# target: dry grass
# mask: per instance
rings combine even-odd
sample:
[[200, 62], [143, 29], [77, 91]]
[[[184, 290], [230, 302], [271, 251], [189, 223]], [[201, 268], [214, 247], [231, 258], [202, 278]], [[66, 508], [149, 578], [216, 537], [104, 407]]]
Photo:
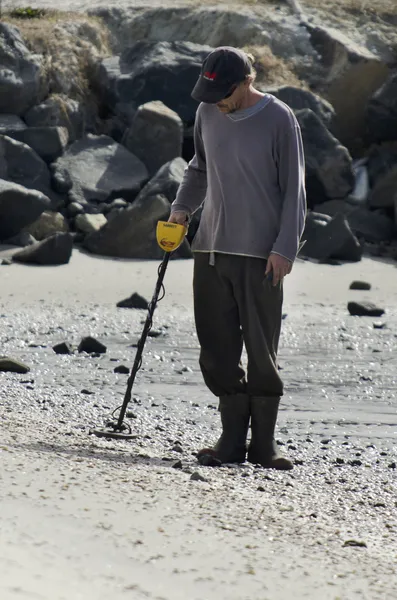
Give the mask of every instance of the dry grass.
[[44, 17], [29, 19], [12, 18], [8, 15], [3, 16], [3, 20], [15, 26], [19, 29], [26, 44], [31, 51], [43, 55], [43, 86], [47, 87], [49, 94], [65, 94], [72, 98], [79, 100], [85, 100], [90, 93], [90, 80], [98, 58], [109, 54], [108, 32], [98, 19], [81, 14], [65, 13], [53, 11], [46, 13]]
[[275, 56], [268, 46], [249, 46], [244, 48], [245, 51], [253, 55], [255, 60], [254, 65], [257, 75], [256, 80], [260, 87], [261, 85], [268, 87], [283, 85], [290, 85], [298, 87], [302, 87], [302, 83], [294, 73], [291, 66], [285, 61]]

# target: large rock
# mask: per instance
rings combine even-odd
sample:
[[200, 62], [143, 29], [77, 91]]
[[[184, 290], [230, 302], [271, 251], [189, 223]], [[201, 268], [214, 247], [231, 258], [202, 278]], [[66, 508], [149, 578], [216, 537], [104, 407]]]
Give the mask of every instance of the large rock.
[[386, 216], [370, 210], [364, 207], [358, 207], [342, 200], [332, 200], [314, 207], [314, 211], [331, 216], [339, 214], [345, 216], [353, 233], [360, 239], [364, 239], [365, 241], [375, 243], [387, 241], [391, 241], [396, 235], [396, 228], [392, 220]]
[[362, 249], [359, 242], [351, 230], [345, 217], [339, 213], [332, 218], [324, 218], [324, 215], [309, 212], [307, 218], [304, 232], [301, 239], [305, 241], [300, 254], [304, 256], [322, 261], [329, 259], [336, 259], [356, 262], [361, 260], [362, 254]]
[[176, 196], [179, 187], [182, 181], [187, 163], [183, 158], [179, 157], [162, 166], [158, 171], [142, 189], [135, 200], [139, 202], [151, 196], [164, 195], [171, 204]]
[[23, 250], [16, 253], [12, 256], [13, 261], [24, 263], [29, 263], [43, 265], [60, 265], [67, 264], [69, 261], [72, 253], [73, 245], [73, 236], [69, 233], [56, 233], [56, 234], [34, 245], [28, 247]]
[[72, 189], [69, 193], [72, 200], [82, 203], [91, 202], [106, 202], [118, 197], [122, 197], [128, 200], [134, 199], [148, 177], [147, 169], [139, 159], [122, 146], [107, 136], [95, 136], [91, 134], [73, 143], [67, 150], [64, 155], [57, 160], [53, 168], [54, 179], [72, 182]]
[[397, 141], [390, 143], [384, 143], [380, 145], [375, 145], [370, 148], [367, 158], [367, 164], [370, 187], [373, 188], [379, 179], [383, 178], [387, 173], [397, 165]]
[[69, 140], [69, 133], [66, 127], [26, 127], [23, 129], [17, 129], [7, 133], [8, 136], [29, 146], [47, 163], [51, 163], [64, 153]]
[[301, 128], [304, 146], [306, 169], [306, 180], [308, 205], [311, 209], [315, 204], [327, 199], [344, 198], [354, 189], [355, 179], [351, 156], [346, 148], [342, 146], [336, 138], [332, 136], [318, 116], [309, 109], [296, 110], [296, 115]]
[[282, 86], [275, 88], [262, 87], [264, 92], [270, 93], [289, 106], [292, 110], [310, 109], [318, 116], [327, 128], [331, 127], [335, 115], [335, 111], [331, 104], [328, 101], [307, 89], [298, 88], [291, 86]]
[[333, 126], [333, 132], [338, 139], [353, 152], [360, 151], [364, 143], [363, 136], [365, 129], [367, 104], [372, 95], [387, 78], [389, 71], [388, 67], [374, 54], [364, 47], [358, 45], [340, 31], [332, 28], [305, 24], [311, 35], [312, 46], [321, 54], [324, 70], [317, 84], [318, 91], [328, 99], [336, 111], [336, 115]]
[[34, 150], [25, 144], [5, 136], [0, 136], [0, 154], [1, 158], [0, 165], [0, 178], [11, 181], [28, 188], [38, 190], [49, 196], [50, 190], [51, 176], [48, 168], [44, 161], [38, 156]]
[[229, 45], [240, 47], [255, 45], [259, 46], [268, 45], [274, 54], [291, 61], [298, 72], [307, 69], [312, 62], [317, 60], [317, 54], [310, 42], [310, 37], [307, 31], [302, 25], [300, 18], [289, 11], [283, 9], [276, 11], [272, 5], [267, 10], [267, 5], [262, 3], [259, 11], [250, 8], [248, 4], [216, 3], [179, 6], [172, 5], [152, 6], [150, 2], [139, 6], [134, 1], [134, 10], [129, 6], [125, 8], [93, 8], [89, 12], [101, 17], [108, 27], [113, 37], [112, 43], [118, 53], [140, 40], [175, 42], [181, 40], [188, 40], [197, 44], [214, 46]]
[[[164, 195], [154, 195], [136, 201], [129, 207], [117, 215], [98, 232], [88, 236], [84, 242], [84, 247], [95, 254], [124, 258], [159, 259], [164, 255], [156, 240], [156, 228], [158, 220], [167, 220], [170, 212], [170, 204]], [[186, 251], [186, 241], [184, 241], [185, 249]]]
[[148, 170], [150, 176], [154, 175], [160, 167], [177, 157], [181, 157], [183, 140], [183, 124], [178, 114], [168, 108], [162, 102], [154, 101], [141, 105], [138, 109], [135, 115], [130, 128], [127, 131], [122, 141], [123, 145], [140, 159], [144, 163]]
[[51, 205], [50, 199], [38, 191], [28, 189], [20, 185], [0, 179], [0, 240], [5, 240], [17, 234], [27, 225], [34, 222], [44, 211], [49, 209]]
[[367, 126], [368, 142], [377, 143], [387, 141], [397, 141], [397, 73], [393, 73], [387, 80], [374, 94], [368, 103], [367, 116]]
[[397, 162], [395, 167], [391, 169], [382, 177], [379, 177], [374, 187], [371, 191], [368, 200], [369, 206], [373, 208], [394, 208], [395, 202], [397, 198]]
[[124, 51], [121, 55], [105, 59], [101, 64], [98, 83], [102, 88], [105, 100], [111, 109], [119, 103], [131, 103], [137, 107], [148, 102], [155, 100], [161, 101], [169, 108], [177, 113], [184, 122], [190, 123], [194, 121], [197, 104], [191, 97], [191, 91], [195, 84], [200, 72], [202, 62], [212, 49], [210, 46], [203, 46], [187, 42], [152, 42], [140, 41]]
[[51, 96], [40, 104], [30, 109], [24, 116], [26, 123], [31, 127], [63, 127], [68, 130], [70, 142], [82, 137], [85, 131], [86, 116], [84, 106], [78, 101], [59, 94]]
[[57, 233], [65, 233], [69, 231], [68, 222], [62, 214], [58, 212], [48, 211], [44, 211], [39, 217], [39, 218], [29, 225], [24, 228], [24, 230], [32, 235], [36, 240], [41, 241]]
[[43, 92], [40, 75], [42, 60], [40, 56], [30, 53], [23, 40], [18, 29], [4, 22], [0, 22], [0, 113], [11, 113], [15, 115], [22, 115], [32, 106], [40, 100]]
[[76, 230], [84, 234], [90, 234], [94, 232], [99, 231], [107, 222], [107, 218], [102, 214], [78, 214], [75, 220], [75, 224]]
[[11, 114], [0, 114], [0, 134], [9, 136], [9, 132], [20, 131], [27, 128], [26, 124], [19, 116]]

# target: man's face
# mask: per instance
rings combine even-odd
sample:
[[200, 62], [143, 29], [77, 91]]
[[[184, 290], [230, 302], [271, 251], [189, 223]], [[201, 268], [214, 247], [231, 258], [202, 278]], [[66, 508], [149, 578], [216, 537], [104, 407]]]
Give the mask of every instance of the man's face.
[[217, 108], [224, 114], [232, 113], [239, 109], [246, 91], [246, 87], [243, 82], [233, 86], [228, 96], [216, 104]]

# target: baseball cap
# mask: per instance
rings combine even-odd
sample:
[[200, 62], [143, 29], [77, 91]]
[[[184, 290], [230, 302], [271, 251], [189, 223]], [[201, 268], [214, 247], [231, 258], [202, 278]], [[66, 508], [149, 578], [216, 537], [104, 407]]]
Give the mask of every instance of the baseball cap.
[[247, 56], [244, 52], [232, 47], [226, 46], [215, 48], [204, 60], [199, 78], [191, 94], [194, 99], [200, 102], [214, 104], [219, 102], [225, 98], [235, 84], [242, 82], [251, 71], [251, 65]]

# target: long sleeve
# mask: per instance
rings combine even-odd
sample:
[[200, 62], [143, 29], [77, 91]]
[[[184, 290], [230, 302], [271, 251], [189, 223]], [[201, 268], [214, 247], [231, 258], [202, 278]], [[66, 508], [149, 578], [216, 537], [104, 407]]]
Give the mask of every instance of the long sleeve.
[[207, 190], [207, 169], [205, 152], [201, 130], [201, 115], [199, 106], [194, 127], [194, 143], [195, 155], [186, 167], [183, 179], [179, 188], [175, 199], [171, 207], [171, 212], [180, 211], [184, 211], [191, 215], [200, 207], [205, 198]]
[[278, 162], [279, 184], [283, 204], [279, 234], [272, 248], [272, 252], [285, 257], [293, 262], [298, 252], [300, 239], [303, 232], [306, 214], [305, 166], [303, 146], [300, 128], [292, 113], [286, 127], [280, 134], [278, 142]]

